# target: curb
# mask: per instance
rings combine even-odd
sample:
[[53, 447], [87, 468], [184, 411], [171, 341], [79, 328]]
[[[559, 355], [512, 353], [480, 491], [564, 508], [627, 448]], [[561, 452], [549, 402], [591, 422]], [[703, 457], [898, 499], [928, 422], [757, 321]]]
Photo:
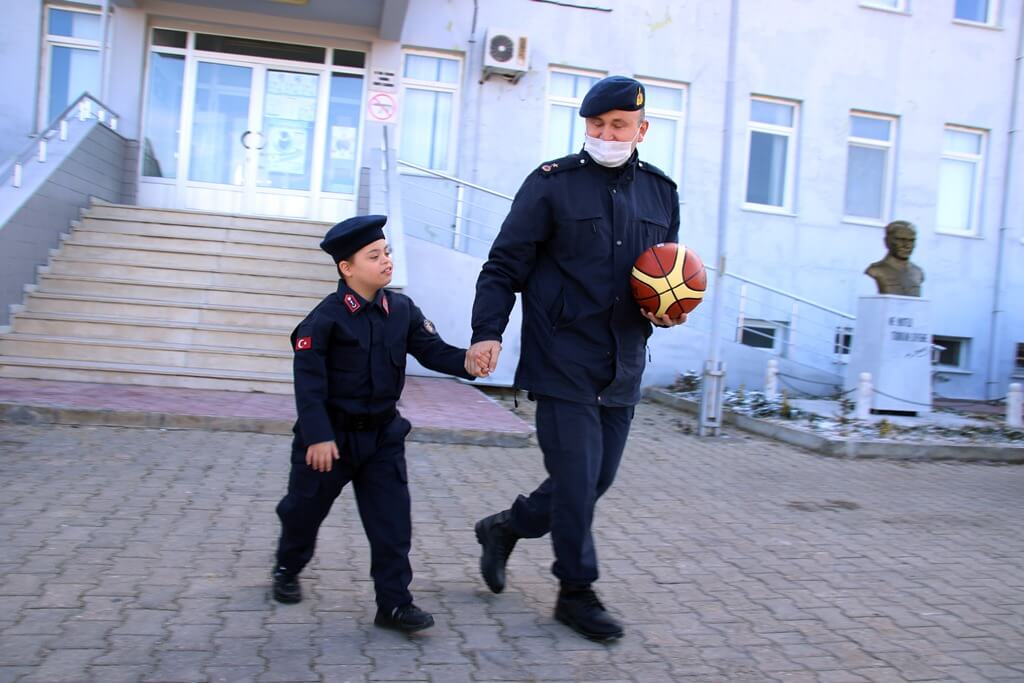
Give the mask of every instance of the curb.
[[[223, 431], [283, 435], [292, 435], [293, 420], [172, 414], [148, 411], [70, 408], [54, 406], [39, 406], [0, 402], [0, 422], [27, 425], [50, 424], [100, 426], [158, 429]], [[532, 432], [525, 433], [414, 426], [408, 437], [408, 441], [416, 442], [521, 448], [530, 446]]]
[[[723, 422], [752, 433], [777, 440], [828, 456], [860, 459], [881, 458], [907, 460], [977, 462], [1024, 463], [1024, 446], [998, 445], [958, 444], [939, 442], [899, 442], [879, 440], [849, 439], [834, 439], [794, 428], [761, 420], [723, 409]], [[698, 402], [676, 396], [662, 389], [648, 388], [643, 393], [649, 400], [697, 415], [699, 408]]]

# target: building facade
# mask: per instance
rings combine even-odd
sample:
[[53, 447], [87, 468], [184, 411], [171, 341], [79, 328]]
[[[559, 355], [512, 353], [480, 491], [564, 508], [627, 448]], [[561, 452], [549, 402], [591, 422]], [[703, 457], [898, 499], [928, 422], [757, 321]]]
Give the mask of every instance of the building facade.
[[[584, 132], [576, 108], [589, 85], [607, 74], [633, 75], [647, 85], [650, 132], [639, 152], [680, 184], [682, 239], [715, 266], [718, 252], [726, 255], [727, 272], [742, 277], [722, 320], [737, 383], [758, 386], [759, 358], [800, 354], [795, 340], [812, 329], [839, 377], [853, 327], [840, 318], [816, 320], [793, 302], [851, 314], [875, 285], [862, 271], [885, 253], [883, 227], [893, 219], [908, 220], [918, 227], [913, 261], [925, 270], [923, 297], [932, 301], [938, 394], [961, 398], [995, 398], [1024, 373], [1024, 307], [1016, 302], [1024, 277], [1024, 142], [1021, 138], [1021, 0], [861, 0], [750, 2], [725, 2], [618, 0], [555, 3], [545, 0], [260, 0], [116, 0], [71, 2], [16, 0], [0, 30], [0, 53], [7, 85], [0, 93], [0, 160], [17, 151], [86, 90], [119, 114], [119, 133], [138, 142], [137, 198], [142, 205], [335, 221], [358, 212], [374, 151], [387, 144], [403, 164], [404, 220], [409, 291], [449, 329], [466, 329], [472, 282], [508, 201], [486, 194], [456, 210], [457, 235], [451, 237], [452, 216], [439, 217], [440, 233], [415, 208], [440, 201], [439, 173], [509, 196], [539, 162], [579, 150]], [[665, 381], [681, 370], [699, 368], [708, 346], [707, 334], [674, 332], [655, 335], [649, 381]], [[732, 44], [735, 58], [731, 107], [725, 102]], [[723, 130], [731, 137], [729, 163], [723, 158]], [[718, 208], [724, 182], [726, 214]]]

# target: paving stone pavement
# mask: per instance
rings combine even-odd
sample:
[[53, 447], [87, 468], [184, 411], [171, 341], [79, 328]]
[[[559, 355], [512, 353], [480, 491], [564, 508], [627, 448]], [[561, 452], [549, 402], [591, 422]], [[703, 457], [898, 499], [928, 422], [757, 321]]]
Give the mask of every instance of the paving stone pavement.
[[611, 646], [586, 642], [552, 619], [551, 547], [546, 539], [520, 542], [509, 564], [510, 585], [502, 595], [491, 595], [479, 581], [472, 523], [538, 482], [543, 469], [537, 449], [410, 443], [408, 454], [414, 513], [413, 588], [418, 604], [436, 615], [436, 627], [412, 637], [374, 628], [367, 546], [350, 492], [343, 494], [323, 529], [317, 556], [303, 577], [307, 599], [299, 605], [277, 605], [267, 595], [268, 572], [278, 528], [274, 508], [286, 483], [288, 438], [278, 435], [42, 425], [0, 425], [0, 682], [323, 681], [778, 681], [783, 682], [1024, 681], [1024, 467], [829, 459], [735, 431], [708, 441], [685, 433], [691, 419], [662, 406], [641, 404], [618, 481], [597, 507], [596, 535], [602, 570], [598, 593], [627, 626], [627, 637]]

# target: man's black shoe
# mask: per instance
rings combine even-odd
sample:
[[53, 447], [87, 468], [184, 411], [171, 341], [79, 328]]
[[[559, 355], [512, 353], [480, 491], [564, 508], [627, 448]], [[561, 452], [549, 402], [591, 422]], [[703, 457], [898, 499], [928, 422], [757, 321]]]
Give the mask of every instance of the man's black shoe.
[[591, 640], [603, 642], [619, 639], [623, 634], [623, 628], [605, 609], [590, 586], [569, 587], [563, 586], [559, 593], [554, 616], [559, 621]]
[[478, 521], [475, 526], [475, 531], [478, 542], [482, 545], [482, 552], [480, 562], [480, 570], [486, 584], [492, 592], [499, 593], [504, 590], [506, 581], [506, 563], [519, 537], [508, 529], [509, 510], [505, 510]]
[[409, 633], [422, 630], [434, 625], [434, 620], [432, 615], [422, 610], [411, 603], [410, 604], [390, 609], [379, 608], [374, 621], [376, 626], [397, 630]]
[[297, 575], [287, 573], [280, 569], [276, 569], [272, 574], [273, 582], [272, 591], [274, 599], [278, 602], [286, 604], [293, 604], [301, 602], [302, 598], [302, 594], [301, 589]]

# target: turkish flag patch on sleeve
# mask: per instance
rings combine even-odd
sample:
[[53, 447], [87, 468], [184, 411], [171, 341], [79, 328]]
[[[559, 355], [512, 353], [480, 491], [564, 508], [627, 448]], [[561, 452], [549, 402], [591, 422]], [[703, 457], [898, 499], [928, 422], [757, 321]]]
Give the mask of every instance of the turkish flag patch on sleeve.
[[295, 350], [297, 351], [308, 350], [312, 348], [312, 337], [306, 336], [297, 339], [295, 345]]

